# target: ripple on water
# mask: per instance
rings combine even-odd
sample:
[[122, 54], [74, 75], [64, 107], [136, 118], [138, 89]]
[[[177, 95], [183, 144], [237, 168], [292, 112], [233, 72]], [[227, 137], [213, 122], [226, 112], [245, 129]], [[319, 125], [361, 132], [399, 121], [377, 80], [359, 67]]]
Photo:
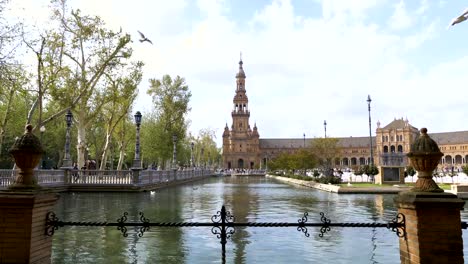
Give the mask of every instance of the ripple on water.
[[[394, 217], [393, 195], [340, 195], [284, 184], [271, 179], [256, 177], [219, 177], [145, 193], [86, 193], [62, 194], [55, 210], [59, 218], [68, 221], [104, 221], [115, 222], [126, 210], [129, 214], [129, 222], [139, 222], [138, 212], [142, 211], [151, 222], [176, 222], [183, 221], [210, 222], [212, 216], [218, 212], [223, 204], [236, 218], [236, 222], [297, 222], [305, 212], [309, 213], [308, 222], [320, 222], [320, 212], [324, 212], [332, 222], [387, 222]], [[263, 228], [247, 227], [237, 229], [226, 245], [227, 263], [318, 263], [328, 259], [335, 263], [399, 263], [398, 239], [395, 234], [384, 228], [346, 228], [334, 227], [320, 239], [319, 227], [308, 227], [309, 238], [295, 228]], [[53, 263], [220, 263], [221, 245], [209, 227], [179, 228], [152, 228], [140, 238], [135, 229], [129, 228], [128, 237], [124, 238], [116, 228], [87, 227], [65, 227], [56, 231], [53, 240]], [[462, 212], [463, 217], [468, 218], [468, 212]]]

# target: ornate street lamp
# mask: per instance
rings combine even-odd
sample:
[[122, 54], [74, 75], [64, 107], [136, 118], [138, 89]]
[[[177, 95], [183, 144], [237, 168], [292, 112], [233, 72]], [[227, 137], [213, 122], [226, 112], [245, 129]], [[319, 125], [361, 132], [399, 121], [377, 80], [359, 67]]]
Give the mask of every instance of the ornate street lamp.
[[141, 115], [140, 111], [137, 111], [134, 116], [135, 120], [136, 128], [136, 136], [135, 151], [135, 155], [133, 164], [133, 168], [139, 168], [141, 167], [140, 154], [140, 128], [142, 117], [142, 113]]
[[368, 105], [369, 121], [369, 131], [370, 149], [370, 165], [372, 166], [374, 165], [373, 158], [373, 151], [372, 140], [371, 123], [371, 115], [370, 113], [371, 109], [371, 105], [370, 107], [371, 99], [369, 94], [367, 100]]
[[191, 142], [191, 153], [190, 166], [193, 167], [194, 167], [194, 158], [193, 154], [194, 148], [194, 142]]
[[73, 117], [73, 115], [70, 109], [69, 108], [65, 116], [66, 118], [66, 122], [67, 128], [66, 133], [65, 152], [64, 158], [62, 163], [62, 167], [65, 168], [72, 168], [72, 163], [70, 157], [70, 128], [72, 123]]
[[[42, 147], [43, 144], [43, 134], [46, 130], [45, 126], [41, 126], [39, 130], [40, 130], [40, 141]], [[42, 168], [40, 169], [44, 169], [45, 165], [44, 167], [44, 161], [42, 157], [39, 166]], [[43, 147], [44, 151], [44, 152], [42, 156], [45, 156], [45, 150]]]
[[327, 136], [326, 131], [326, 129], [327, 123], [325, 119], [324, 121], [324, 129], [325, 135], [324, 133], [326, 139]]
[[173, 169], [175, 170], [177, 169], [176, 158], [176, 153], [177, 155], [176, 151], [177, 135], [173, 134], [172, 138], [173, 142]]

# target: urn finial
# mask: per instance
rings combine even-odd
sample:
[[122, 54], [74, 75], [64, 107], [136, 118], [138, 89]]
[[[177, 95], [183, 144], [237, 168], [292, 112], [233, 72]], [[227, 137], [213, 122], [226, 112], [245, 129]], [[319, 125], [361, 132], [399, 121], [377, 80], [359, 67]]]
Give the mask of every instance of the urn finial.
[[438, 164], [440, 159], [443, 155], [439, 148], [437, 144], [427, 133], [427, 128], [421, 128], [421, 134], [417, 137], [415, 141], [411, 146], [411, 151], [407, 155], [412, 165], [418, 173], [418, 179], [416, 182], [415, 187], [411, 189], [411, 191], [424, 192], [445, 192], [434, 182], [432, 173], [436, 168]]
[[25, 128], [25, 132], [22, 136], [17, 139], [9, 151], [12, 156], [14, 157], [16, 165], [20, 169], [18, 175], [17, 175], [13, 185], [10, 186], [10, 188], [15, 189], [30, 189], [38, 187], [36, 181], [33, 176], [33, 170], [39, 162], [44, 151], [43, 150], [40, 140], [32, 133], [33, 127], [31, 124], [27, 124]]

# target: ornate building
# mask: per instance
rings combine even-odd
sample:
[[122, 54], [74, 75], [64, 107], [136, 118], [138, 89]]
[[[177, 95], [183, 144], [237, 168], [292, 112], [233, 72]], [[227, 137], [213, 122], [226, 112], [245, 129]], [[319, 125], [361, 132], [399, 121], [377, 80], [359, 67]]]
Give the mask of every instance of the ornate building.
[[[314, 139], [295, 138], [273, 139], [260, 139], [256, 123], [252, 130], [249, 123], [250, 112], [248, 106], [248, 98], [246, 94], [245, 83], [246, 78], [242, 60], [239, 60], [239, 71], [236, 75], [236, 92], [233, 100], [232, 121], [231, 130], [226, 123], [223, 135], [223, 163], [225, 168], [265, 168], [269, 160], [284, 152], [293, 153], [302, 148], [309, 147]], [[405, 154], [410, 151], [410, 147], [419, 133], [418, 129], [412, 126], [407, 119], [395, 119], [384, 127], [377, 121], [376, 136], [371, 138], [367, 137], [346, 137], [338, 138], [338, 144], [340, 148], [340, 154], [335, 159], [335, 167], [346, 168], [370, 163], [370, 139], [372, 142], [374, 163], [379, 166], [398, 167], [409, 165]], [[439, 162], [441, 167], [457, 169], [468, 163], [468, 131], [461, 131], [457, 132], [429, 133], [430, 137], [436, 141], [444, 155]]]
[[223, 163], [225, 168], [256, 168], [260, 167], [259, 134], [255, 123], [252, 131], [249, 121], [250, 113], [248, 106], [248, 98], [246, 93], [245, 84], [246, 75], [243, 69], [243, 64], [242, 59], [239, 62], [239, 71], [236, 75], [236, 91], [233, 101], [233, 109], [231, 113], [232, 119], [231, 129], [229, 129], [227, 124], [226, 124], [223, 135]]

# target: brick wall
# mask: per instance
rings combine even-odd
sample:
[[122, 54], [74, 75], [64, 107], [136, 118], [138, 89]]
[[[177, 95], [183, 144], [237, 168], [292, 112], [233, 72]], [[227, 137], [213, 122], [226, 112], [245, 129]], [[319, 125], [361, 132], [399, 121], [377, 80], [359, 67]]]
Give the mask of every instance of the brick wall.
[[51, 211], [58, 197], [56, 194], [26, 194], [0, 193], [0, 263], [50, 263], [52, 241], [52, 237], [45, 236], [45, 221], [47, 212]]
[[398, 212], [405, 215], [406, 229], [406, 237], [399, 238], [401, 263], [452, 263], [450, 264], [464, 263], [463, 254], [463, 245], [461, 225], [460, 211], [463, 206], [464, 202], [455, 196], [449, 197], [442, 193], [438, 199], [436, 195], [425, 197], [414, 197], [411, 199], [397, 202]]

